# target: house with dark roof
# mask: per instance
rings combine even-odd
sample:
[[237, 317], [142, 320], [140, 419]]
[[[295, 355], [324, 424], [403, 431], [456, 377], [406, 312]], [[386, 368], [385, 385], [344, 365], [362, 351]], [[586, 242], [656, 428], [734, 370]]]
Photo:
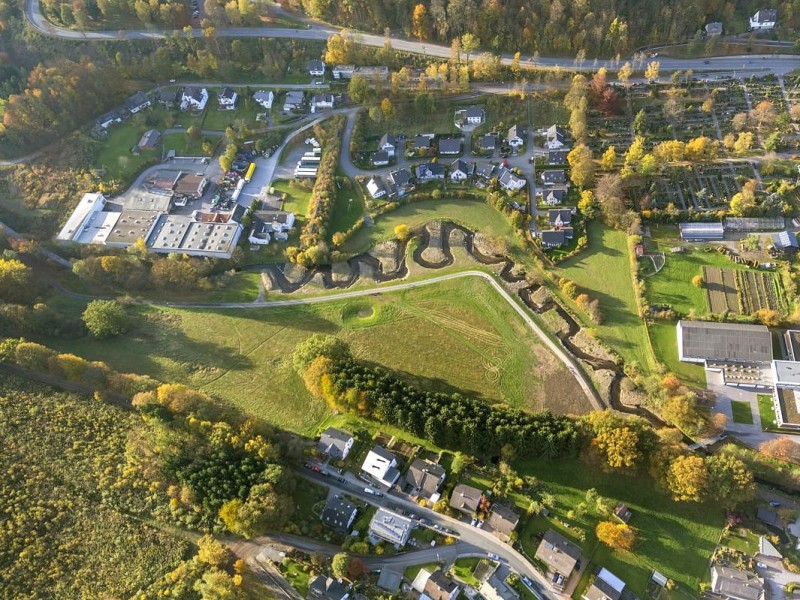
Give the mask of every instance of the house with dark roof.
[[121, 123], [124, 118], [121, 112], [117, 110], [114, 110], [100, 117], [97, 121], [97, 125], [103, 129], [107, 129], [114, 123]]
[[567, 157], [570, 151], [564, 150], [549, 150], [547, 160], [548, 165], [560, 165], [567, 164]]
[[504, 581], [502, 581], [495, 573], [483, 580], [478, 590], [479, 594], [486, 600], [519, 600], [520, 596], [517, 591], [512, 588]]
[[401, 168], [391, 172], [388, 177], [392, 184], [396, 186], [400, 190], [404, 190], [410, 187], [413, 183], [413, 175], [409, 169], [405, 168]]
[[620, 600], [625, 586], [624, 582], [605, 568], [601, 568], [596, 575], [592, 584], [585, 592], [583, 596], [583, 600]]
[[615, 507], [614, 512], [615, 516], [625, 523], [629, 522], [632, 516], [632, 513], [628, 506], [624, 503], [620, 503]]
[[480, 150], [486, 152], [490, 152], [495, 150], [497, 145], [497, 135], [493, 133], [488, 133], [479, 138], [478, 146]]
[[154, 129], [152, 129], [145, 132], [140, 139], [138, 145], [141, 150], [153, 150], [159, 148], [162, 140], [162, 136], [160, 132]]
[[255, 91], [253, 95], [253, 100], [266, 110], [270, 110], [274, 101], [275, 96], [273, 91], [265, 90]]
[[305, 97], [303, 90], [292, 90], [287, 92], [284, 98], [283, 112], [287, 112], [300, 110], [304, 107]]
[[551, 226], [558, 229], [571, 224], [572, 213], [570, 209], [552, 209], [548, 211], [548, 221]]
[[345, 535], [348, 533], [357, 515], [357, 507], [352, 503], [342, 497], [337, 495], [333, 495], [328, 498], [325, 506], [321, 514], [321, 520], [324, 524], [340, 534]]
[[454, 488], [450, 498], [450, 506], [459, 511], [468, 515], [471, 515], [476, 512], [480, 504], [483, 493], [479, 490], [473, 487], [463, 484], [458, 484]]
[[419, 151], [425, 151], [430, 150], [433, 146], [433, 136], [429, 135], [417, 134], [412, 143], [412, 149]]
[[568, 243], [565, 229], [559, 230], [547, 230], [540, 232], [540, 238], [542, 246], [546, 248], [551, 248], [562, 247]]
[[485, 120], [485, 110], [480, 106], [476, 106], [474, 105], [467, 108], [465, 112], [465, 119], [466, 123], [474, 125], [478, 125], [482, 124]]
[[307, 600], [348, 600], [349, 596], [349, 592], [339, 583], [335, 579], [321, 575], [317, 575], [310, 580], [308, 586]]
[[566, 172], [562, 169], [558, 169], [556, 170], [546, 170], [541, 173], [541, 178], [545, 186], [558, 185], [563, 185], [567, 183]]
[[373, 153], [370, 160], [373, 166], [387, 166], [390, 162], [390, 156], [387, 152], [383, 150], [378, 151]]
[[498, 182], [500, 186], [508, 192], [518, 191], [525, 187], [526, 183], [525, 179], [519, 176], [511, 170], [504, 167], [502, 167], [497, 174]]
[[157, 99], [158, 97], [158, 103], [166, 107], [171, 107], [180, 102], [180, 98], [181, 94], [173, 88], [163, 88], [158, 91]]
[[374, 481], [387, 487], [392, 487], [399, 477], [398, 464], [395, 456], [391, 452], [376, 444], [368, 453], [361, 468], [362, 472], [372, 478]]
[[209, 98], [206, 88], [196, 87], [187, 87], [182, 90], [180, 107], [182, 111], [188, 109], [200, 111], [204, 109]]
[[312, 97], [310, 105], [312, 114], [325, 109], [330, 109], [334, 107], [335, 100], [333, 94], [316, 94]]
[[439, 140], [438, 147], [439, 154], [444, 155], [459, 155], [462, 151], [462, 138], [445, 138]]
[[455, 600], [460, 591], [459, 586], [454, 581], [447, 577], [441, 569], [438, 569], [431, 574], [426, 583], [419, 600]]
[[776, 511], [765, 507], [759, 507], [757, 511], [757, 519], [766, 525], [780, 531], [784, 531], [785, 525]]
[[319, 451], [337, 460], [342, 460], [347, 457], [354, 443], [354, 438], [349, 432], [333, 427], [328, 427], [321, 435], [317, 446]]
[[772, 243], [775, 250], [788, 254], [795, 253], [800, 247], [795, 233], [791, 231], [783, 231], [779, 233], [772, 234]]
[[492, 506], [488, 522], [493, 534], [504, 542], [508, 542], [512, 534], [519, 522], [520, 517], [515, 511], [506, 505], [495, 502]]
[[390, 157], [394, 156], [397, 150], [397, 140], [395, 135], [390, 133], [385, 133], [382, 137], [379, 142], [378, 148], [383, 151], [387, 153]]
[[125, 110], [132, 114], [135, 114], [146, 108], [151, 106], [151, 102], [145, 93], [138, 91], [126, 100], [124, 106]]
[[563, 188], [549, 188], [544, 190], [543, 191], [543, 203], [548, 206], [556, 206], [562, 204], [567, 194], [567, 190]]
[[421, 183], [439, 180], [444, 180], [445, 176], [445, 170], [443, 166], [437, 163], [421, 163], [414, 168], [414, 175], [417, 181]]
[[476, 166], [475, 174], [481, 179], [488, 180], [496, 176], [496, 171], [497, 169], [495, 165], [491, 163], [482, 163]]
[[460, 183], [466, 180], [471, 175], [471, 165], [462, 159], [458, 159], [450, 165], [450, 178], [453, 183]]
[[365, 186], [372, 199], [378, 199], [390, 195], [390, 190], [388, 185], [379, 177], [372, 177]]
[[547, 569], [546, 576], [556, 590], [562, 591], [566, 588], [571, 577], [580, 571], [581, 567], [587, 563], [586, 558], [582, 556], [580, 548], [560, 534], [551, 529], [544, 534], [535, 554], [535, 558], [543, 562]]
[[770, 30], [776, 27], [777, 21], [777, 9], [759, 9], [750, 19], [750, 29], [755, 30]]
[[729, 600], [765, 600], [764, 579], [755, 574], [731, 567], [726, 567], [715, 564], [711, 568], [711, 590]]
[[514, 124], [508, 131], [507, 139], [510, 146], [517, 148], [524, 145], [527, 139], [527, 128], [523, 125], [518, 125]]
[[219, 108], [225, 110], [234, 110], [238, 99], [238, 93], [230, 87], [225, 87], [220, 91], [218, 92], [217, 96]]
[[312, 59], [307, 64], [307, 70], [311, 76], [325, 76], [325, 71], [326, 65], [322, 60], [316, 59]]
[[446, 471], [440, 465], [417, 457], [411, 464], [406, 474], [405, 480], [407, 485], [411, 488], [411, 494], [423, 498], [431, 499], [434, 495], [438, 497], [438, 490], [444, 481], [446, 476]]

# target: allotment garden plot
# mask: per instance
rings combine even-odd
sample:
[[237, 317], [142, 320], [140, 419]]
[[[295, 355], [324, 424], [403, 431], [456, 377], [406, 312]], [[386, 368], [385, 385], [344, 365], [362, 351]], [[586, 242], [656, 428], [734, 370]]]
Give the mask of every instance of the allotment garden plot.
[[706, 165], [702, 167], [693, 166], [670, 169], [665, 176], [656, 181], [656, 192], [654, 196], [657, 205], [662, 208], [672, 203], [678, 210], [709, 210], [726, 205], [735, 194], [741, 191], [740, 179], [751, 179], [755, 177], [754, 168], [749, 164], [727, 164], [723, 165]]
[[767, 273], [706, 266], [704, 270], [708, 304], [711, 312], [717, 314], [726, 312], [744, 315], [751, 315], [762, 309], [772, 309], [784, 314], [788, 311], [788, 305], [782, 285], [776, 276], [771, 273]]

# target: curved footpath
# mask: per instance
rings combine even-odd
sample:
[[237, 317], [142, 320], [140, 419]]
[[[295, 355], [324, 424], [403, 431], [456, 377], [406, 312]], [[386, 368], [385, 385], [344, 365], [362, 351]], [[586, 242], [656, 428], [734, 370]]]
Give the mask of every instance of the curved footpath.
[[220, 303], [175, 303], [167, 302], [149, 303], [156, 305], [185, 308], [243, 309], [274, 308], [318, 304], [413, 289], [465, 277], [478, 277], [488, 282], [497, 292], [517, 313], [526, 325], [566, 367], [581, 387], [595, 409], [602, 410], [606, 407], [586, 374], [575, 363], [564, 349], [550, 338], [531, 317], [496, 280], [494, 276], [478, 270], [469, 270], [460, 272], [437, 276], [418, 281], [413, 281], [367, 289], [354, 290], [314, 297], [264, 301]]
[[[786, 55], [743, 55], [705, 59], [684, 59], [660, 58], [660, 71], [665, 72], [680, 70], [715, 70], [738, 71], [743, 74], [762, 73], [784, 74], [798, 68], [798, 56]], [[173, 30], [132, 30], [76, 31], [59, 27], [48, 21], [42, 13], [39, 0], [25, 0], [25, 15], [35, 29], [43, 34], [64, 39], [106, 41], [132, 39], [161, 39], [173, 36]], [[306, 18], [300, 18], [310, 28], [298, 29], [259, 27], [217, 28], [213, 34], [217, 37], [264, 37], [324, 41], [332, 34], [341, 32], [342, 28], [321, 24]], [[573, 58], [553, 57], [539, 57], [534, 61], [531, 57], [523, 58], [522, 65], [549, 68], [577, 69], [591, 71], [604, 67], [614, 72], [620, 66], [616, 60], [591, 61], [587, 60], [579, 63]], [[395, 50], [437, 58], [449, 58], [451, 53], [450, 46], [390, 37], [392, 46]], [[384, 46], [387, 37], [368, 33], [352, 32], [353, 38], [359, 44], [380, 48]], [[513, 54], [501, 54], [502, 63], [510, 66], [513, 62]], [[191, 31], [193, 37], [204, 37], [203, 30], [198, 28]], [[290, 15], [297, 20], [297, 15]]]

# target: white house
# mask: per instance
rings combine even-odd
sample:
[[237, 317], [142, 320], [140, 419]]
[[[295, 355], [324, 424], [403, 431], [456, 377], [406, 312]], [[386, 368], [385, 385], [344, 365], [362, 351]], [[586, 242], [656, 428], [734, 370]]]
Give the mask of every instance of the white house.
[[506, 168], [502, 168], [498, 174], [498, 181], [501, 187], [503, 187], [506, 191], [511, 192], [520, 190], [526, 186], [526, 179], [520, 177], [512, 171]]
[[379, 149], [387, 153], [389, 157], [394, 157], [397, 149], [397, 144], [396, 135], [387, 133], [383, 135], [379, 143]]
[[314, 113], [319, 111], [325, 109], [333, 108], [334, 104], [334, 96], [331, 94], [317, 94], [312, 97], [311, 104], [311, 112]]
[[465, 113], [465, 117], [466, 123], [476, 125], [482, 124], [485, 119], [485, 112], [483, 108], [479, 106], [471, 106], [466, 109]]
[[390, 156], [386, 151], [380, 150], [373, 153], [371, 157], [371, 162], [373, 166], [384, 166], [389, 165], [390, 161]]
[[562, 188], [557, 188], [555, 189], [546, 189], [544, 194], [543, 203], [548, 206], [556, 206], [561, 204], [563, 200], [566, 195], [566, 191]]
[[269, 244], [271, 240], [271, 235], [272, 229], [270, 225], [261, 222], [254, 225], [249, 234], [248, 238], [248, 242], [253, 245], [261, 245], [265, 246]]
[[470, 171], [469, 165], [463, 160], [459, 159], [452, 163], [450, 169], [450, 178], [453, 183], [459, 183], [465, 181], [469, 177]]
[[209, 96], [207, 90], [204, 88], [184, 88], [181, 95], [181, 102], [180, 106], [181, 110], [185, 110], [190, 109], [199, 111], [205, 109]]
[[319, 451], [330, 456], [335, 459], [342, 459], [346, 458], [352, 448], [354, 441], [353, 435], [346, 431], [332, 427], [329, 427], [321, 434], [318, 446]]
[[324, 76], [326, 65], [322, 60], [316, 59], [308, 62], [308, 71], [311, 76]]
[[387, 195], [387, 191], [386, 186], [382, 180], [374, 178], [371, 178], [366, 186], [368, 191], [370, 195], [373, 199], [377, 199], [383, 197]]
[[297, 90], [287, 92], [284, 102], [283, 110], [286, 112], [302, 109], [304, 102], [304, 92]]
[[237, 92], [229, 87], [226, 87], [218, 93], [218, 103], [220, 109], [229, 110], [234, 110], [238, 97]]
[[273, 91], [256, 91], [253, 96], [255, 102], [262, 106], [266, 110], [270, 110], [274, 101], [275, 97]]
[[150, 99], [143, 92], [139, 91], [126, 100], [125, 107], [131, 114], [135, 114], [152, 105]]
[[390, 488], [396, 482], [400, 475], [397, 461], [393, 454], [379, 445], [375, 445], [369, 452], [362, 466], [362, 471], [377, 482]]
[[553, 125], [545, 131], [546, 142], [546, 147], [549, 149], [560, 149], [566, 147], [568, 136], [568, 132], [563, 128], [557, 125]]
[[102, 129], [106, 129], [114, 123], [119, 123], [123, 121], [123, 116], [119, 111], [115, 110], [102, 116], [98, 119], [97, 123]]
[[525, 144], [525, 138], [527, 137], [527, 133], [525, 127], [518, 125], [514, 125], [509, 129], [508, 134], [508, 144], [513, 147], [517, 148]]
[[91, 220], [105, 207], [106, 199], [100, 191], [95, 193], [86, 193], [78, 204], [56, 238], [61, 241], [72, 241], [76, 240], [88, 225]]
[[776, 27], [777, 21], [777, 9], [761, 9], [754, 14], [749, 21], [751, 30], [770, 30]]

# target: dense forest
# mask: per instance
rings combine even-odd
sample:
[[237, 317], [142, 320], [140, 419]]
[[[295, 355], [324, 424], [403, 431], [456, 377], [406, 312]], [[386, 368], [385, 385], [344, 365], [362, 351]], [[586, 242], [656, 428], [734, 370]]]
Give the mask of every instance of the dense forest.
[[785, 30], [796, 27], [800, 4], [795, 0], [786, 0], [764, 4], [753, 0], [722, 1], [718, 0], [679, 0], [672, 2], [661, 0], [581, 0], [573, 3], [560, 0], [393, 0], [354, 0], [347, 2], [324, 0], [289, 0], [288, 6], [342, 26], [379, 32], [389, 29], [424, 39], [445, 43], [469, 33], [481, 49], [497, 52], [554, 53], [573, 55], [582, 50], [589, 56], [624, 56], [642, 45], [692, 38], [709, 21], [722, 21], [729, 32], [746, 29], [746, 19], [757, 10], [770, 6], [779, 7], [779, 21]]

